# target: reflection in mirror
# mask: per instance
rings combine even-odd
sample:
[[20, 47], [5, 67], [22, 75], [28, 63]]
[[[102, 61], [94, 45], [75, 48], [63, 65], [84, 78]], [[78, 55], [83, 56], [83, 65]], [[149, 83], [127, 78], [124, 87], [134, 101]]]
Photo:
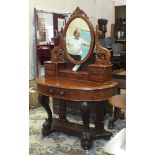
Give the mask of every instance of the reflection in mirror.
[[80, 61], [84, 59], [87, 55], [89, 51], [90, 47], [91, 37], [90, 30], [87, 23], [81, 18], [75, 18], [69, 25], [66, 34], [66, 47], [69, 54], [72, 59], [76, 61]]

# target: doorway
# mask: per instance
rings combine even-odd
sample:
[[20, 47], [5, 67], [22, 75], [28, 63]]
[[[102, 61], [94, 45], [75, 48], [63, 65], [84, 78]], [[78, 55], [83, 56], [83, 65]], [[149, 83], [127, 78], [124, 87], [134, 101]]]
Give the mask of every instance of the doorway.
[[34, 8], [34, 16], [35, 34], [35, 52], [36, 66], [37, 76], [44, 76], [44, 65], [43, 67], [44, 61], [50, 61], [51, 59], [51, 50], [55, 47], [59, 45], [60, 40], [59, 35], [58, 35], [60, 31], [65, 25], [67, 21], [69, 14], [57, 13], [44, 11], [42, 10], [36, 10], [36, 8]]

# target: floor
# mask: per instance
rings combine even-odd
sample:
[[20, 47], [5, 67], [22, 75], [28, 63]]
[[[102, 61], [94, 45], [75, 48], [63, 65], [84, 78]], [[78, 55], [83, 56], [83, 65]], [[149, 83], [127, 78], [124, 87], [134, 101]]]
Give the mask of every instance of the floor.
[[[47, 117], [47, 113], [46, 113], [44, 108], [40, 106], [40, 107], [32, 109], [30, 109], [29, 118], [29, 154], [32, 155], [103, 155], [103, 151], [105, 146], [108, 142], [108, 141], [101, 138], [94, 141], [93, 146], [91, 149], [86, 151], [82, 149], [81, 145], [80, 144], [80, 138], [72, 136], [66, 135], [65, 133], [59, 132], [54, 132], [49, 135], [50, 136], [44, 137], [43, 137], [41, 132], [42, 126], [42, 125]], [[121, 129], [125, 128], [126, 124], [125, 120], [118, 120], [115, 124], [115, 129], [111, 130], [108, 131], [112, 131], [114, 137]], [[82, 124], [82, 120], [80, 116], [76, 115], [68, 114], [67, 119], [72, 122], [76, 122], [77, 123]], [[105, 125], [105, 129], [108, 130], [108, 121], [108, 116], [106, 116], [104, 121]], [[91, 127], [94, 127], [94, 120], [92, 120], [90, 124]], [[52, 110], [52, 98], [50, 98], [50, 106]], [[52, 117], [58, 117], [55, 113]]]

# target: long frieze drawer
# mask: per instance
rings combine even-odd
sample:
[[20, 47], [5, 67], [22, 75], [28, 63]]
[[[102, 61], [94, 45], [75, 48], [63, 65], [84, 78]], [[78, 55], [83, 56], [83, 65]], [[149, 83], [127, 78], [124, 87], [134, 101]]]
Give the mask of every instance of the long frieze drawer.
[[68, 94], [67, 95], [67, 90], [63, 89], [56, 88], [50, 87], [49, 86], [47, 90], [49, 94], [50, 93], [52, 95], [57, 95], [66, 97]]
[[[96, 82], [80, 80], [73, 80], [69, 79], [52, 77], [48, 78], [42, 77], [37, 77], [36, 80], [38, 93], [43, 95], [52, 97], [66, 100], [83, 101], [98, 101], [106, 99], [114, 95], [115, 94], [114, 90], [118, 84], [119, 83], [112, 80], [110, 81], [106, 84], [103, 82]], [[100, 77], [102, 79], [97, 79], [100, 80], [104, 80]]]
[[60, 88], [48, 87], [47, 90], [47, 95], [50, 96], [57, 98], [64, 99], [68, 99], [68, 90], [67, 90]]
[[55, 97], [56, 98], [67, 99], [68, 97], [68, 90], [63, 89], [61, 88], [57, 88], [49, 86], [43, 86], [38, 84], [37, 88], [39, 93], [49, 96]]

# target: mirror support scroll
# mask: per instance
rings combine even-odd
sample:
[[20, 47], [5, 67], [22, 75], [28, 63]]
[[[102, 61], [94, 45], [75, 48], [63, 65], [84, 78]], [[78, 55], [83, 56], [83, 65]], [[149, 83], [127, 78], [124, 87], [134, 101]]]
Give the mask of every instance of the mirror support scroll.
[[110, 51], [106, 48], [102, 47], [99, 42], [99, 36], [100, 36], [102, 32], [100, 30], [99, 32], [99, 27], [97, 24], [96, 29], [95, 37], [96, 47], [96, 64], [107, 65], [111, 65], [111, 55]]
[[63, 29], [61, 29], [59, 36], [60, 34], [60, 44], [56, 47], [52, 49], [54, 50], [51, 50], [51, 61], [55, 63], [64, 63], [64, 40], [63, 33]]

